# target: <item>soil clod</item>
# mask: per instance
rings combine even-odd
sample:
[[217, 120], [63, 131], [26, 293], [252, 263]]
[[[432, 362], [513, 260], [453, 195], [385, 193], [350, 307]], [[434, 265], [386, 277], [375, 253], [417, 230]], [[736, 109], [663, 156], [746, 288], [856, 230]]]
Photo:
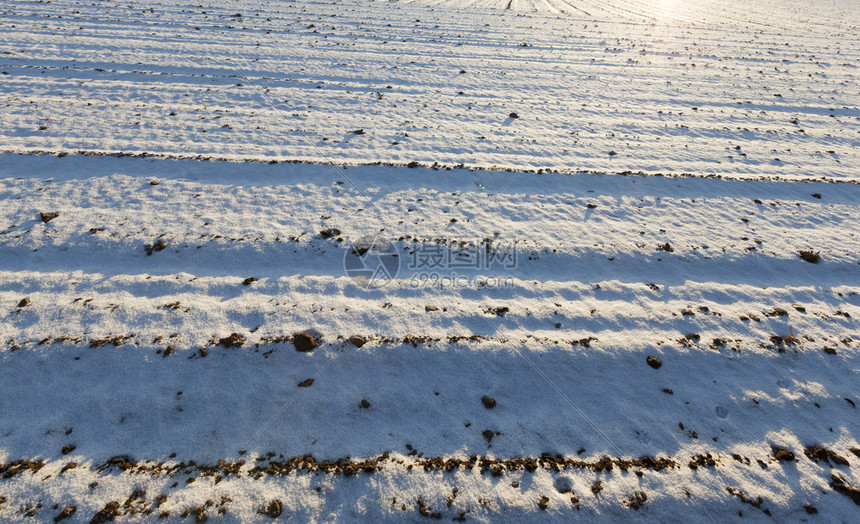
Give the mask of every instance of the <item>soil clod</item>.
[[791, 461], [795, 461], [796, 457], [794, 453], [790, 450], [783, 448], [779, 447], [775, 447], [773, 450], [773, 458], [781, 462]]
[[273, 519], [277, 518], [281, 515], [282, 511], [282, 504], [280, 500], [272, 500], [263, 508], [257, 511], [261, 514], [265, 515]]
[[54, 517], [54, 522], [56, 523], [71, 517], [76, 511], [76, 507], [72, 506], [68, 506], [61, 511], [58, 515]]
[[318, 339], [307, 333], [296, 333], [293, 338], [293, 342], [296, 350], [300, 352], [307, 352], [311, 351], [317, 347], [318, 343]]
[[230, 336], [219, 339], [219, 345], [220, 345], [226, 348], [240, 347], [245, 344], [246, 340], [245, 337], [237, 333], [232, 333]]

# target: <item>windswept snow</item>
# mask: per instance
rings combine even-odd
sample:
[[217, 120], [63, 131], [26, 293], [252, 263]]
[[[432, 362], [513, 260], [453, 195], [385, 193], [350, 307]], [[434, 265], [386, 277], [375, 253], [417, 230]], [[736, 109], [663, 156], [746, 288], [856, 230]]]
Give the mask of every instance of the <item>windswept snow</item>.
[[[860, 186], [857, 70], [860, 18], [850, 2], [741, 2], [509, 0], [309, 1], [191, 5], [179, 2], [17, 2], [0, 6], [0, 349], [0, 520], [186, 520], [407, 521], [644, 520], [673, 522], [747, 520], [856, 521], [860, 484], [857, 404], [860, 337]], [[383, 287], [367, 289], [348, 265], [358, 257], [368, 265], [396, 253], [399, 269]], [[389, 251], [361, 250], [362, 238], [389, 241]]]

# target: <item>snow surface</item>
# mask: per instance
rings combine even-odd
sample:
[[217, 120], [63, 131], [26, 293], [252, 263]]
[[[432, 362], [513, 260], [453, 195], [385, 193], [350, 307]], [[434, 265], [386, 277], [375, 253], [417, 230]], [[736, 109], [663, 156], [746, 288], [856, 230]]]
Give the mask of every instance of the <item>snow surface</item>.
[[[860, 209], [857, 74], [860, 14], [849, 1], [784, 2], [503, 0], [386, 2], [268, 2], [192, 5], [180, 2], [6, 2], [0, 11], [0, 291], [0, 520], [53, 520], [65, 508], [76, 508], [68, 521], [89, 521], [105, 510], [120, 520], [270, 520], [260, 511], [277, 499], [282, 517], [300, 521], [550, 520], [769, 521], [854, 521], [860, 509], [847, 494], [860, 487], [858, 430], [860, 319]], [[366, 289], [344, 269], [354, 242], [375, 235], [391, 241], [401, 267], [395, 278], [379, 289]], [[517, 255], [485, 266], [419, 267], [423, 256]], [[320, 339], [314, 351], [297, 352], [293, 337], [302, 331]], [[283, 472], [290, 457], [307, 457], [304, 468]], [[800, 252], [818, 253], [818, 263], [802, 260]]]
[[581, 170], [716, 174], [735, 177], [856, 178], [860, 132], [858, 68], [860, 61], [860, 12], [853, 1], [803, 2], [642, 1], [542, 2], [504, 1], [405, 3], [353, 0], [330, 2], [235, 2], [197, 7], [180, 2], [34, 2], [5, 1], [0, 15], [3, 77], [2, 145], [8, 150], [160, 152], [242, 158], [298, 159], [344, 163], [409, 162]]

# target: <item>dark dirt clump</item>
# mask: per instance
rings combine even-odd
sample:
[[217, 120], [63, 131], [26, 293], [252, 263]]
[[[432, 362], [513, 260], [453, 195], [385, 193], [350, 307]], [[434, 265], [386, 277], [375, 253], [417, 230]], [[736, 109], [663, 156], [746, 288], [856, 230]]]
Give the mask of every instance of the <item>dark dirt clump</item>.
[[817, 507], [811, 504], [809, 504], [804, 506], [804, 510], [809, 514], [817, 514], [818, 512]]
[[803, 451], [806, 457], [816, 462], [817, 463], [823, 460], [829, 464], [834, 463], [840, 465], [849, 466], [849, 461], [831, 450], [818, 446], [814, 446]]
[[113, 457], [104, 464], [98, 468], [99, 472], [103, 471], [109, 468], [114, 466], [118, 468], [123, 471], [126, 471], [134, 467], [134, 463], [130, 457], [126, 455], [122, 455]]
[[307, 352], [311, 351], [317, 347], [318, 339], [309, 334], [305, 333], [296, 333], [293, 338], [293, 342], [296, 350], [300, 352]]
[[646, 360], [647, 364], [654, 369], [658, 369], [662, 366], [662, 362], [658, 359], [657, 358], [652, 356], [648, 356]]
[[258, 279], [254, 277], [249, 277], [245, 279], [244, 279], [242, 283], [246, 286], [250, 285], [253, 283], [258, 281]]
[[56, 523], [63, 520], [71, 517], [76, 511], [76, 507], [70, 506], [65, 508], [54, 518], [54, 522]]
[[160, 239], [151, 245], [148, 244], [144, 246], [144, 249], [147, 255], [147, 256], [151, 256], [153, 252], [158, 252], [163, 250], [167, 247], [167, 243], [163, 240]]
[[16, 460], [4, 464], [0, 464], [0, 478], [7, 479], [12, 478], [22, 472], [27, 471], [34, 473], [38, 472], [43, 467], [45, 463], [41, 461], [20, 460]]
[[75, 446], [73, 445], [65, 445], [61, 450], [62, 455], [66, 455], [70, 453], [75, 450]]
[[624, 505], [629, 509], [639, 510], [644, 505], [647, 500], [647, 494], [643, 491], [637, 491], [631, 495], [625, 500]]
[[835, 491], [848, 497], [857, 505], [860, 506], [860, 490], [848, 484], [841, 476], [835, 474], [831, 476], [831, 486]]
[[796, 457], [794, 453], [790, 450], [783, 448], [777, 447], [773, 447], [773, 458], [781, 462], [788, 461], [795, 461]]
[[595, 494], [600, 493], [603, 489], [603, 481], [596, 481], [591, 487], [591, 492]]
[[321, 236], [326, 239], [333, 237], [339, 236], [342, 232], [338, 229], [334, 228], [328, 228], [330, 229], [326, 229], [319, 232], [320, 236]]
[[40, 218], [43, 223], [46, 223], [58, 217], [60, 213], [56, 212], [48, 213], [40, 212]]
[[542, 498], [539, 500], [538, 505], [540, 509], [545, 511], [548, 507], [549, 502], [549, 498], [545, 495], [540, 497]]
[[111, 501], [107, 505], [94, 515], [89, 524], [100, 524], [113, 521], [120, 516], [120, 504], [115, 501]]
[[17, 307], [19, 308], [23, 308], [29, 306], [30, 304], [31, 303], [29, 298], [24, 298], [18, 303]]
[[820, 252], [814, 252], [810, 250], [800, 250], [799, 253], [800, 258], [807, 262], [812, 263], [818, 263], [820, 260]]
[[349, 342], [353, 344], [356, 348], [360, 348], [367, 343], [365, 338], [361, 336], [356, 335], [349, 338]]
[[314, 383], [314, 379], [313, 378], [309, 378], [305, 380], [299, 383], [298, 382], [298, 387], [300, 387], [304, 388], [309, 387]]
[[282, 512], [282, 504], [280, 500], [272, 500], [263, 508], [257, 511], [260, 514], [262, 514], [274, 519], [279, 517]]
[[491, 442], [495, 434], [493, 431], [488, 429], [488, 430], [483, 431], [482, 434], [488, 442], [488, 443]]
[[756, 508], [761, 508], [764, 501], [762, 497], [758, 496], [754, 500], [741, 490], [728, 486], [724, 489], [729, 493], [735, 496], [742, 502], [750, 505]]
[[246, 340], [245, 337], [237, 333], [232, 333], [230, 336], [222, 338], [219, 340], [218, 344], [226, 348], [239, 347], [245, 344]]
[[501, 306], [501, 307], [490, 308], [487, 312], [492, 313], [498, 316], [503, 317], [509, 312], [509, 308], [505, 306]]
[[697, 469], [701, 466], [710, 467], [716, 467], [716, 461], [709, 452], [708, 454], [703, 454], [697, 455], [692, 458], [688, 464], [690, 469]]
[[371, 405], [366, 399], [363, 399], [360, 403], [360, 407], [364, 409], [368, 409], [372, 406]]
[[491, 397], [484, 395], [481, 400], [485, 408], [490, 409], [494, 408], [497, 404], [497, 402]]

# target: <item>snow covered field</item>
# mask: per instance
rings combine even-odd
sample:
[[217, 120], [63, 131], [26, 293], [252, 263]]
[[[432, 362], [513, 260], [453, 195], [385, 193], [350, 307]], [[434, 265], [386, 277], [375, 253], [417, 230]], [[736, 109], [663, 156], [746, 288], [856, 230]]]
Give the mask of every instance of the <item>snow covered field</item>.
[[[860, 157], [860, 10], [847, 1], [685, 2], [681, 0], [455, 0], [224, 3], [12, 1], [0, 5], [0, 451], [0, 520], [266, 520], [273, 516], [298, 521], [568, 521], [574, 518], [678, 521], [855, 521], [860, 510], [860, 379]], [[359, 254], [366, 264], [395, 259], [399, 270], [384, 286], [368, 288], [349, 268]], [[391, 241], [386, 253], [361, 250], [360, 238]]]
[[390, 162], [582, 170], [717, 174], [743, 177], [754, 176], [854, 178], [858, 161], [860, 74], [860, 13], [853, 0], [804, 2], [776, 0], [755, 3], [618, 0], [571, 3], [560, 0], [527, 1], [485, 0], [477, 2], [406, 3], [359, 0], [328, 2], [234, 2], [197, 7], [183, 2], [37, 2], [8, 0], [0, 11], [3, 79], [2, 147], [8, 150], [144, 152], [236, 158], [299, 159], [345, 163]]

